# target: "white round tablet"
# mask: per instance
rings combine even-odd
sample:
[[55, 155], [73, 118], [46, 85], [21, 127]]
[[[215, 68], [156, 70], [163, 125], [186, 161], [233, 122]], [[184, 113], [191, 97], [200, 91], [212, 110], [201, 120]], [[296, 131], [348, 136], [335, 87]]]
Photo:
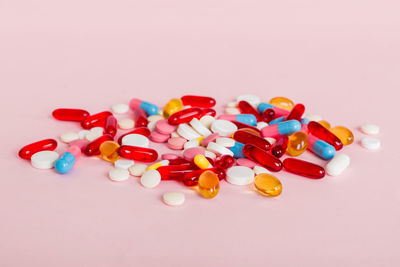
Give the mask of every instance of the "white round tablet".
[[215, 118], [209, 115], [205, 115], [207, 116], [204, 116], [199, 120], [203, 125], [209, 129], [210, 129], [211, 126], [215, 119]]
[[333, 159], [329, 161], [330, 162], [326, 165], [325, 169], [328, 174], [332, 176], [337, 176], [339, 175], [349, 166], [350, 162], [350, 158], [348, 155], [341, 153], [340, 154], [336, 154]]
[[380, 140], [376, 138], [370, 137], [366, 137], [361, 140], [361, 145], [365, 148], [371, 150], [376, 150], [380, 148], [381, 144]]
[[144, 172], [145, 173], [141, 176], [141, 180], [140, 181], [143, 186], [147, 188], [153, 188], [157, 186], [160, 182], [161, 181], [161, 177], [160, 173], [156, 170], [148, 170]]
[[379, 126], [372, 124], [365, 124], [361, 126], [361, 131], [365, 134], [370, 135], [374, 135], [378, 134], [380, 130]]
[[216, 139], [215, 143], [216, 143], [225, 147], [233, 147], [235, 144], [235, 140], [231, 138], [225, 137], [220, 137]]
[[188, 140], [196, 139], [197, 138], [201, 137], [195, 130], [186, 123], [183, 123], [179, 125], [177, 131], [179, 135]]
[[243, 166], [236, 166], [229, 168], [226, 173], [226, 180], [230, 183], [236, 185], [247, 185], [253, 182], [254, 180], [254, 172], [251, 168]]
[[149, 147], [150, 142], [148, 138], [145, 136], [138, 134], [128, 134], [122, 138], [121, 143], [123, 145], [135, 146], [140, 147]]
[[65, 143], [69, 143], [71, 142], [79, 139], [79, 135], [77, 133], [73, 132], [69, 132], [62, 134], [60, 137], [61, 141]]
[[134, 128], [135, 124], [135, 122], [131, 119], [120, 119], [122, 120], [118, 120], [117, 124], [120, 129], [124, 129], [126, 130]]
[[139, 177], [143, 175], [146, 170], [148, 166], [144, 164], [134, 164], [133, 166], [129, 167], [129, 171], [132, 176], [136, 176]]
[[197, 118], [193, 118], [190, 122], [190, 124], [193, 128], [196, 131], [201, 135], [205, 137], [206, 137], [211, 134], [212, 134], [210, 130], [201, 123]]
[[207, 146], [207, 149], [212, 152], [216, 153], [218, 155], [227, 155], [234, 156], [234, 153], [232, 151], [225, 147], [214, 142], [210, 142]]
[[319, 115], [315, 114], [308, 114], [304, 115], [304, 118], [308, 119], [310, 121], [321, 121], [322, 119], [323, 118]]
[[253, 170], [256, 176], [257, 175], [262, 174], [262, 173], [271, 174], [271, 172], [267, 169], [261, 166], [255, 165], [257, 166], [254, 166]]
[[185, 199], [185, 195], [181, 192], [168, 192], [163, 195], [163, 200], [165, 204], [172, 206], [176, 206], [181, 205], [184, 203]]
[[123, 159], [118, 159], [120, 160], [116, 160], [114, 163], [115, 168], [118, 168], [127, 169], [132, 166], [134, 165], [134, 161], [133, 160]]
[[237, 107], [237, 102], [230, 102], [226, 104], [226, 107], [230, 108]]
[[239, 102], [243, 100], [243, 101], [247, 101], [250, 104], [255, 107], [260, 103], [260, 98], [257, 96], [249, 94], [244, 94], [246, 95], [241, 95], [237, 97], [237, 102]]
[[225, 107], [225, 114], [232, 115], [236, 115], [241, 114], [240, 110], [237, 108], [231, 108], [227, 107], [226, 109]]
[[157, 121], [164, 119], [161, 115], [152, 115], [148, 117], [147, 118], [148, 122]]
[[215, 133], [217, 133], [221, 136], [226, 137], [230, 136], [238, 129], [236, 125], [233, 123], [229, 121], [225, 120], [216, 120], [212, 123], [211, 128], [211, 130]]
[[104, 132], [104, 128], [102, 127], [94, 127], [90, 129], [90, 132], [95, 132], [103, 134]]
[[109, 178], [113, 181], [124, 181], [128, 179], [129, 177], [129, 171], [126, 169], [119, 168], [115, 168], [110, 171], [109, 172]]
[[31, 162], [32, 166], [38, 169], [50, 169], [54, 167], [54, 165], [55, 161], [59, 158], [59, 154], [57, 152], [53, 151], [41, 151], [32, 155], [31, 160]]
[[126, 104], [116, 104], [112, 106], [112, 112], [116, 114], [123, 114], [128, 112], [129, 110], [129, 106]]

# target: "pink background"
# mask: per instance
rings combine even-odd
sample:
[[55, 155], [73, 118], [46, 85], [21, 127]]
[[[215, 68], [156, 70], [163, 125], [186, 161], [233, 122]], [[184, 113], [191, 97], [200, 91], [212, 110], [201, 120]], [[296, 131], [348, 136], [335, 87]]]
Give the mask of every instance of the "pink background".
[[[59, 1], [27, 1], [9, 0], [0, 2], [0, 88], [2, 131], [0, 194], [0, 265], [5, 266], [344, 266], [399, 266], [400, 206], [398, 91], [400, 87], [400, 21], [398, 1], [293, 1]], [[111, 165], [97, 159], [83, 158], [71, 174], [60, 176], [52, 171], [36, 170], [15, 155], [20, 147], [35, 140], [58, 136], [66, 131], [79, 131], [77, 124], [56, 121], [49, 116], [55, 107], [82, 107], [94, 113], [134, 97], [150, 100], [161, 106], [168, 100], [188, 93], [214, 96], [221, 106], [243, 93], [257, 94], [265, 101], [275, 96], [285, 96], [306, 105], [307, 112], [319, 114], [334, 125], [345, 125], [351, 128], [356, 136], [355, 144], [343, 150], [352, 157], [351, 167], [342, 175], [315, 181], [282, 172], [277, 174], [285, 189], [280, 197], [273, 199], [264, 198], [246, 187], [238, 187], [222, 182], [219, 196], [210, 200], [202, 199], [198, 193], [175, 182], [164, 182], [153, 190], [142, 188], [135, 177], [123, 183], [112, 183], [105, 177]], [[366, 151], [358, 143], [363, 136], [356, 128], [367, 121], [381, 125], [382, 150], [376, 152]], [[161, 201], [162, 193], [171, 190], [185, 191], [187, 200], [183, 206], [175, 208], [165, 206]], [[322, 163], [308, 152], [303, 158]], [[65, 146], [61, 144], [56, 151], [62, 152]]]

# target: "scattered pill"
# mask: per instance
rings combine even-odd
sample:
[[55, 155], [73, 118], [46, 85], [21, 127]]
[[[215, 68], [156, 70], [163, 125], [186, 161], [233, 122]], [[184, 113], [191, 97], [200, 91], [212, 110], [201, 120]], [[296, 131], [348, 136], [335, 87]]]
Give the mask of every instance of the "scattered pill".
[[119, 168], [115, 168], [110, 171], [109, 172], [109, 178], [113, 181], [124, 181], [128, 179], [129, 177], [129, 171], [127, 169]]
[[135, 122], [133, 120], [129, 119], [120, 119], [122, 120], [118, 120], [118, 126], [119, 128], [124, 130], [133, 129], [135, 125]]
[[341, 153], [336, 155], [335, 156], [326, 166], [325, 169], [327, 173], [328, 174], [332, 176], [337, 176], [339, 175], [349, 166], [350, 162], [350, 158], [348, 155]]
[[177, 206], [182, 205], [185, 201], [185, 196], [183, 193], [179, 192], [166, 192], [168, 193], [164, 193], [163, 198], [164, 203], [170, 206]]
[[54, 151], [40, 151], [34, 154], [33, 154], [31, 158], [30, 158], [32, 166], [38, 169], [49, 169], [53, 168], [56, 161], [59, 157], [58, 153]]
[[152, 169], [150, 170], [146, 170], [141, 177], [140, 181], [143, 186], [147, 188], [153, 188], [157, 186], [160, 182], [161, 180], [161, 176], [159, 172], [156, 170]]
[[123, 159], [119, 159], [114, 162], [115, 169], [116, 168], [129, 169], [130, 167], [134, 165], [134, 161], [132, 160]]
[[79, 135], [77, 133], [73, 132], [69, 132], [62, 134], [60, 137], [61, 141], [65, 143], [69, 143], [71, 142], [79, 139]]
[[202, 117], [201, 117], [199, 121], [206, 127], [209, 129], [211, 128], [211, 126], [215, 119], [214, 117], [207, 115]]
[[132, 176], [142, 177], [141, 176], [143, 175], [147, 168], [147, 165], [143, 164], [135, 164], [127, 169], [129, 170], [129, 171]]
[[125, 136], [124, 136], [121, 141], [122, 146], [123, 145], [126, 145], [140, 147], [149, 147], [150, 141], [149, 143], [149, 139], [145, 136], [138, 134], [130, 134]]
[[372, 124], [365, 124], [361, 126], [361, 131], [365, 134], [370, 135], [374, 135], [378, 134], [380, 130], [379, 126]]
[[211, 128], [211, 129], [214, 133], [218, 133], [218, 134], [223, 137], [227, 137], [234, 133], [238, 128], [237, 127], [235, 124], [229, 121], [225, 120], [216, 120], [212, 123]]
[[215, 142], [216, 143], [225, 147], [233, 147], [235, 144], [235, 140], [231, 138], [225, 137], [220, 137], [216, 139]]
[[229, 168], [226, 173], [226, 180], [230, 183], [236, 185], [247, 185], [253, 182], [254, 180], [254, 172], [251, 168], [243, 166], [236, 166]]
[[123, 114], [128, 112], [129, 110], [129, 106], [126, 104], [116, 104], [112, 106], [112, 112], [116, 114]]
[[381, 143], [379, 139], [371, 137], [364, 137], [361, 141], [361, 145], [365, 148], [371, 150], [377, 150], [381, 147]]

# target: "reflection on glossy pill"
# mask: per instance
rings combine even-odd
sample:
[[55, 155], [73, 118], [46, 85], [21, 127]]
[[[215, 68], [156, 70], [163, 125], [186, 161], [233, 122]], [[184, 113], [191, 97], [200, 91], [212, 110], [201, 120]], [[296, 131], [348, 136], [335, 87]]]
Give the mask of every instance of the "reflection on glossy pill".
[[308, 141], [307, 134], [301, 131], [299, 131], [290, 136], [289, 139], [287, 150], [286, 152], [291, 156], [298, 156], [302, 154], [307, 148], [308, 144]]
[[270, 100], [269, 103], [279, 108], [281, 108], [289, 111], [293, 108], [294, 104], [290, 99], [283, 97], [275, 97]]
[[255, 187], [257, 190], [257, 192], [264, 196], [271, 197], [275, 197], [280, 195], [282, 191], [282, 185], [279, 179], [274, 176], [270, 174], [265, 173], [261, 173], [255, 177], [254, 182]]
[[320, 120], [322, 121], [318, 121], [321, 125], [328, 129], [332, 128], [331, 127], [330, 123], [324, 120]]
[[218, 177], [214, 172], [210, 171], [204, 171], [200, 176], [198, 181], [199, 191], [202, 196], [206, 198], [212, 198], [216, 196], [218, 194], [219, 190], [219, 181]]
[[106, 161], [113, 162], [113, 163], [120, 158], [119, 154], [118, 153], [119, 144], [113, 141], [107, 141], [103, 143], [102, 143], [99, 148], [101, 154], [101, 158]]
[[337, 126], [330, 129], [330, 131], [337, 137], [338, 137], [345, 146], [348, 145], [352, 144], [354, 140], [354, 136], [352, 132], [347, 128], [342, 126]]
[[163, 110], [163, 115], [165, 118], [169, 118], [169, 116], [178, 111], [182, 110], [183, 106], [183, 103], [181, 99], [170, 99], [172, 100], [168, 101]]

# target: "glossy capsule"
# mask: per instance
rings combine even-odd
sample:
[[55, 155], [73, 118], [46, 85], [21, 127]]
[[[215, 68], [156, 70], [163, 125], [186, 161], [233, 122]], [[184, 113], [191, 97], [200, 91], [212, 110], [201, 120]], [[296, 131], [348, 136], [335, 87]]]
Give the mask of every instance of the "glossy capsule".
[[113, 141], [106, 141], [101, 144], [99, 148], [100, 154], [100, 156], [103, 160], [114, 163], [116, 160], [120, 159], [120, 155], [118, 153], [119, 144]]
[[233, 139], [238, 142], [245, 144], [251, 144], [260, 148], [267, 151], [271, 149], [271, 144], [266, 140], [265, 139], [251, 133], [245, 131], [239, 130], [233, 134]]
[[281, 135], [276, 141], [272, 147], [271, 150], [271, 154], [278, 158], [282, 157], [285, 153], [287, 149], [288, 143], [288, 136], [284, 135]]
[[334, 135], [340, 139], [344, 146], [346, 146], [352, 144], [354, 141], [354, 136], [352, 132], [347, 128], [342, 126], [336, 126], [330, 129], [330, 130]]
[[135, 127], [147, 127], [148, 123], [147, 116], [146, 112], [141, 109], [137, 109], [133, 110], [133, 118], [135, 122]]
[[219, 190], [219, 179], [217, 175], [217, 174], [212, 171], [208, 170], [204, 171], [199, 177], [198, 182], [199, 191], [202, 196], [206, 198], [213, 198], [218, 194]]
[[63, 121], [75, 121], [79, 122], [83, 120], [90, 115], [88, 111], [81, 109], [69, 109], [63, 108], [61, 109], [55, 109], [52, 113], [52, 115], [55, 119]]
[[118, 139], [118, 143], [121, 144], [122, 144], [122, 140], [126, 135], [135, 134], [139, 134], [144, 136], [149, 137], [151, 132], [149, 128], [145, 127], [141, 127], [137, 128], [120, 136]]
[[208, 169], [213, 168], [212, 164], [210, 162], [204, 155], [199, 154], [195, 156], [193, 160], [195, 165], [199, 168], [202, 169]]
[[185, 174], [194, 171], [196, 167], [192, 164], [193, 165], [171, 165], [159, 167], [157, 170], [160, 174], [162, 180], [182, 180]]
[[305, 110], [305, 106], [304, 105], [299, 103], [294, 106], [290, 112], [286, 117], [285, 120], [296, 120], [301, 121], [301, 119], [303, 115]]
[[200, 116], [200, 118], [206, 116], [206, 115], [214, 117], [216, 116], [216, 111], [214, 109], [210, 108], [202, 108], [202, 112]]
[[325, 169], [320, 166], [313, 163], [302, 160], [301, 160], [294, 158], [288, 158], [283, 161], [283, 164], [286, 171], [302, 176], [314, 179], [319, 179], [324, 177], [325, 175]]
[[277, 137], [281, 135], [289, 135], [293, 133], [301, 130], [301, 124], [299, 121], [295, 120], [289, 120], [291, 121], [287, 121], [281, 122], [277, 124], [267, 126], [261, 129], [261, 135], [264, 137]]
[[163, 115], [165, 118], [169, 118], [169, 116], [176, 112], [183, 109], [183, 103], [181, 99], [171, 99], [171, 100], [167, 102], [163, 109]]
[[216, 104], [216, 102], [214, 98], [209, 97], [205, 96], [190, 95], [186, 95], [182, 97], [181, 98], [182, 102], [184, 106], [188, 105], [194, 107], [210, 108], [215, 106]]
[[231, 167], [235, 164], [235, 160], [232, 156], [228, 155], [224, 155], [219, 158], [215, 160], [215, 166], [219, 168], [226, 169], [230, 168]]
[[246, 101], [242, 100], [243, 101], [239, 101], [238, 106], [239, 109], [242, 114], [250, 114], [254, 115], [257, 121], [260, 121], [261, 119], [261, 117], [259, 113], [251, 104]]
[[38, 141], [27, 145], [20, 149], [19, 153], [18, 153], [21, 158], [26, 159], [31, 159], [32, 155], [38, 152], [43, 151], [47, 151], [45, 150], [51, 151], [55, 150], [57, 146], [57, 141], [53, 139], [46, 139], [44, 140]]
[[264, 121], [268, 123], [276, 118], [276, 116], [274, 110], [270, 108], [268, 108], [263, 111], [261, 116]]
[[291, 100], [285, 97], [275, 97], [270, 100], [269, 103], [275, 106], [289, 111], [293, 108], [294, 104]]
[[336, 152], [335, 148], [331, 145], [325, 141], [321, 140], [314, 136], [310, 134], [308, 136], [308, 144], [307, 149], [311, 151], [315, 154], [321, 158], [325, 160], [328, 160], [333, 158]]
[[112, 115], [107, 117], [105, 125], [105, 134], [109, 134], [114, 137], [116, 135], [117, 131], [117, 119]]
[[270, 104], [266, 103], [260, 103], [257, 108], [258, 111], [261, 115], [265, 110], [269, 109], [273, 109], [275, 118], [284, 116], [285, 118], [289, 113], [289, 111], [285, 109], [280, 108]]
[[322, 121], [318, 121], [318, 123], [325, 127], [325, 128], [330, 129], [331, 127], [330, 123], [324, 120], [320, 120]]
[[269, 122], [269, 125], [272, 125], [277, 124], [286, 120], [284, 119], [287, 117], [282, 117], [284, 116], [280, 117], [274, 119]]
[[159, 110], [157, 106], [156, 105], [139, 99], [134, 98], [130, 101], [129, 105], [132, 110], [142, 109], [148, 116], [155, 115], [157, 115]]
[[190, 122], [193, 118], [199, 118], [202, 113], [202, 110], [199, 108], [188, 108], [181, 110], [174, 113], [168, 118], [168, 123], [172, 125], [178, 125], [178, 124]]
[[244, 144], [239, 142], [235, 142], [234, 146], [228, 148], [232, 153], [233, 151], [233, 157], [236, 158], [244, 158], [245, 156], [243, 152]]
[[290, 155], [291, 156], [298, 156], [302, 154], [307, 149], [308, 145], [308, 137], [306, 133], [301, 131], [298, 131], [290, 136], [288, 142], [286, 153]]
[[61, 155], [56, 161], [54, 165], [55, 170], [59, 173], [62, 174], [68, 173], [73, 167], [74, 166], [76, 162], [76, 158], [75, 155], [70, 152], [67, 151], [62, 154]]
[[218, 119], [227, 120], [232, 122], [235, 121], [252, 126], [255, 126], [257, 123], [257, 118], [252, 114], [239, 114], [235, 115], [222, 115], [218, 117]]
[[249, 159], [254, 161], [258, 163], [266, 168], [271, 171], [277, 172], [281, 170], [283, 166], [282, 167], [282, 162], [277, 158], [270, 154], [266, 151], [250, 144], [248, 144], [244, 146], [243, 151], [244, 155]]
[[141, 147], [132, 146], [124, 145], [119, 148], [118, 151], [121, 157], [134, 160], [146, 162], [154, 162], [158, 157], [158, 153], [154, 149]]
[[107, 141], [112, 141], [113, 139], [114, 138], [110, 135], [106, 134], [98, 138], [86, 145], [86, 146], [83, 151], [86, 156], [100, 155], [100, 151], [99, 149], [101, 144]]
[[90, 129], [94, 127], [104, 127], [106, 123], [106, 119], [110, 116], [112, 115], [112, 113], [108, 111], [104, 111], [87, 117], [83, 120], [81, 122], [81, 126], [85, 129]]
[[343, 148], [343, 144], [339, 138], [334, 135], [334, 134], [317, 122], [316, 121], [312, 121], [308, 123], [307, 128], [309, 133], [322, 140], [325, 141], [331, 145], [338, 151]]
[[282, 191], [282, 185], [279, 179], [274, 176], [270, 174], [264, 173], [262, 173], [254, 177], [254, 185], [258, 193], [259, 193], [264, 196], [271, 197], [275, 197], [280, 195]]
[[258, 133], [259, 136], [260, 134], [260, 130], [257, 128], [253, 126], [246, 124], [236, 121], [230, 121], [233, 123], [237, 126], [239, 130], [243, 130], [244, 128], [249, 129], [250, 129], [254, 132]]

